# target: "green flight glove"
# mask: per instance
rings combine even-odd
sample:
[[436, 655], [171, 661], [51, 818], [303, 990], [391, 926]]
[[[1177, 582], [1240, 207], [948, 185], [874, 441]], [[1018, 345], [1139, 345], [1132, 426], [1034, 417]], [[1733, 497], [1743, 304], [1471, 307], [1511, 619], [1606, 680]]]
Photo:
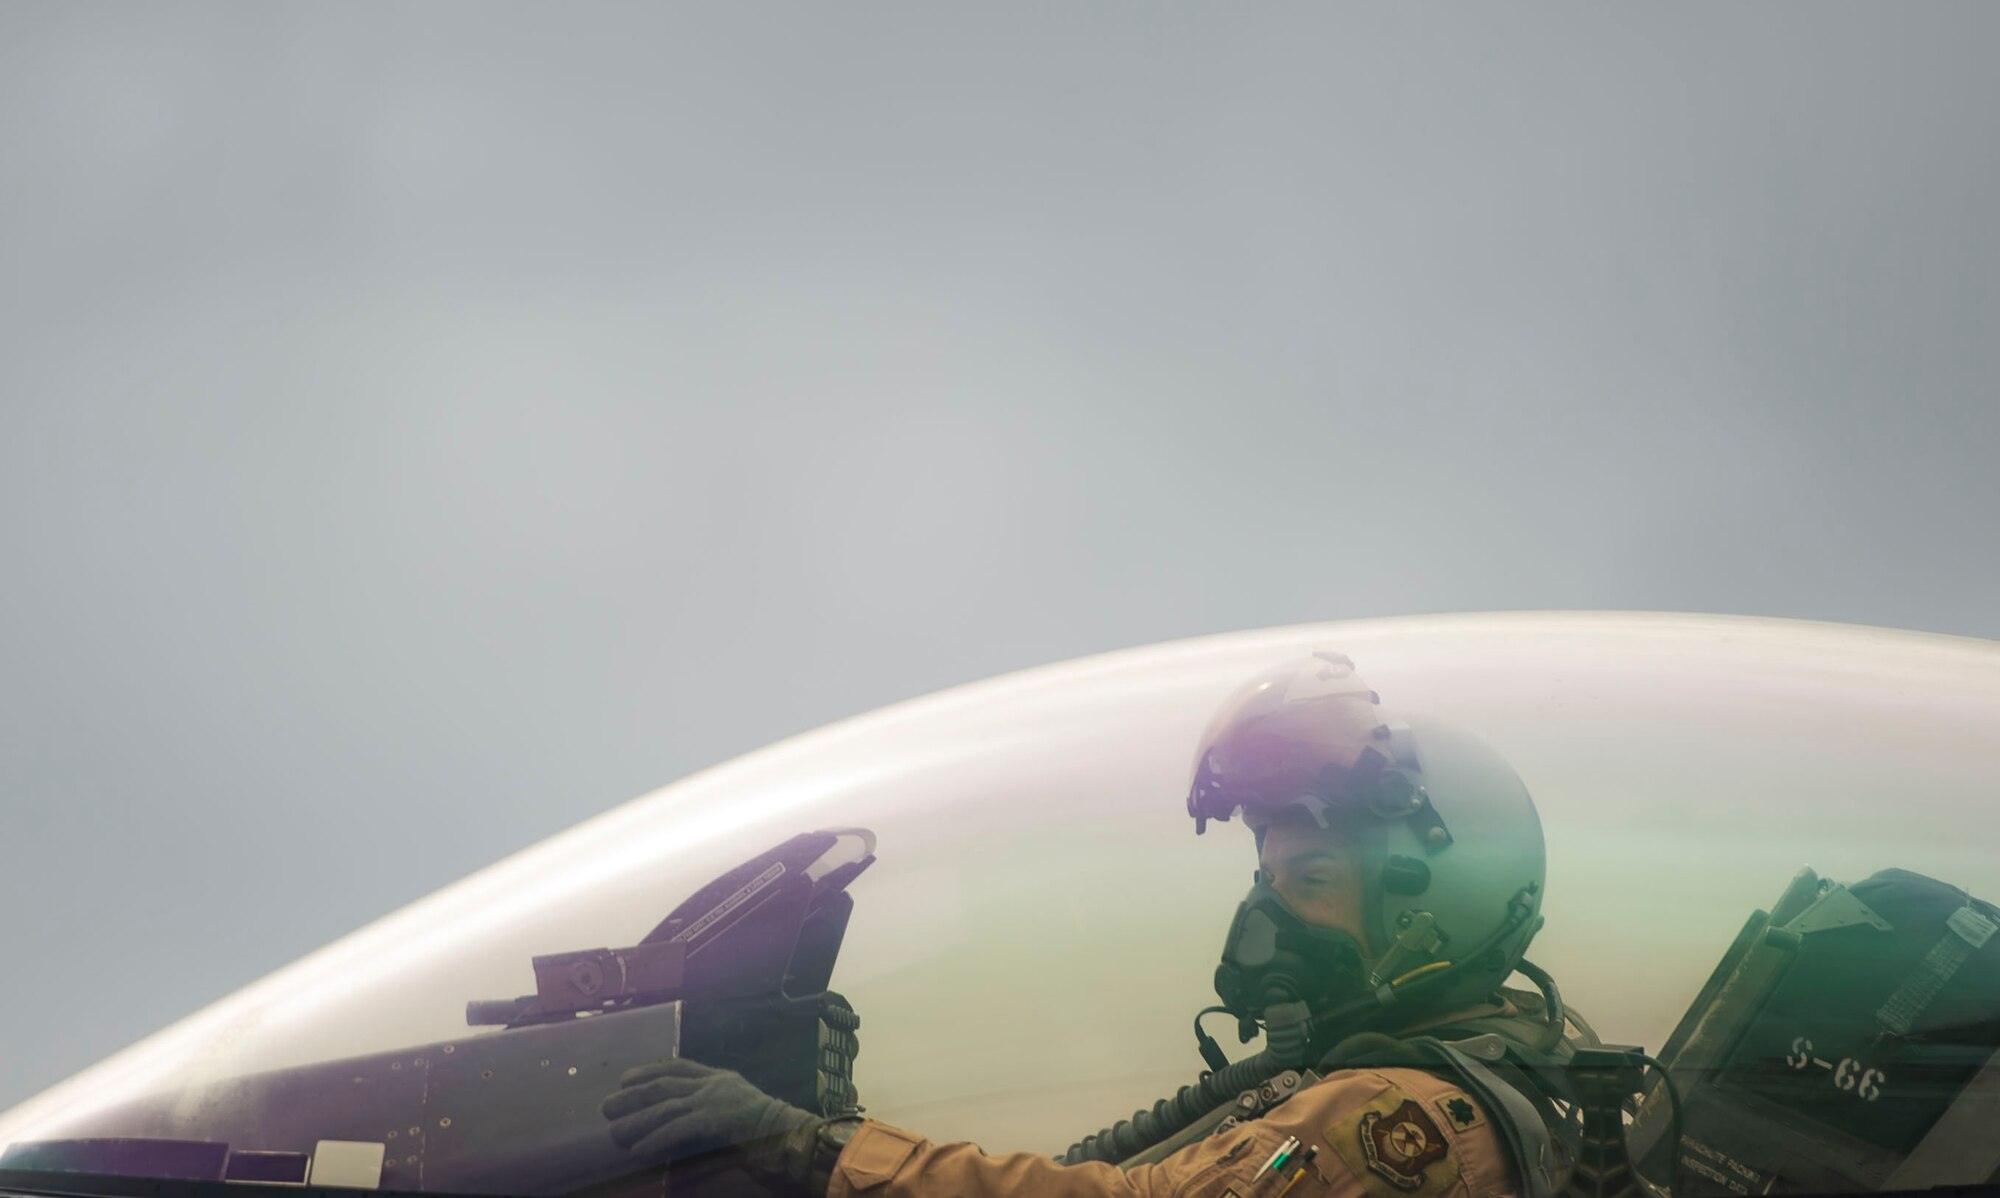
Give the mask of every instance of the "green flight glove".
[[611, 1137], [635, 1156], [663, 1162], [682, 1160], [722, 1150], [736, 1150], [744, 1168], [765, 1178], [789, 1181], [808, 1193], [825, 1193], [824, 1170], [815, 1168], [816, 1156], [823, 1155], [820, 1132], [828, 1121], [767, 1094], [738, 1074], [682, 1058], [672, 1058], [628, 1070], [620, 1079], [621, 1088], [604, 1101], [601, 1112], [611, 1121]]

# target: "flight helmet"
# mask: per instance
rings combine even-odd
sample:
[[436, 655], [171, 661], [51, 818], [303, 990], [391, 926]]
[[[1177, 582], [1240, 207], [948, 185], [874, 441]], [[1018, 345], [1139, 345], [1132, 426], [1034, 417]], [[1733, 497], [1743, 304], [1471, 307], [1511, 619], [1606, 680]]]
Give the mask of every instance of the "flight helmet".
[[1488, 996], [1514, 971], [1540, 923], [1546, 857], [1540, 823], [1527, 789], [1508, 762], [1480, 738], [1442, 719], [1385, 710], [1346, 656], [1323, 652], [1262, 671], [1225, 701], [1203, 735], [1186, 803], [1200, 833], [1209, 821], [1242, 816], [1259, 832], [1269, 819], [1308, 817], [1350, 842], [1360, 861], [1362, 884], [1361, 936], [1307, 923], [1286, 905], [1261, 867], [1232, 927], [1215, 984], [1227, 1008], [1249, 1017], [1271, 1002], [1301, 1000], [1318, 1009], [1419, 982], [1424, 1006], [1468, 1003]]

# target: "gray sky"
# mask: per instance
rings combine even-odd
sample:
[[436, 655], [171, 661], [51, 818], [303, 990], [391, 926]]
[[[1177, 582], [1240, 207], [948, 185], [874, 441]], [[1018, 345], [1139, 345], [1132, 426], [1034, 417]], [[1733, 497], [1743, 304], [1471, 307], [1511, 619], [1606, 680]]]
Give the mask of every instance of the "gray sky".
[[1999, 10], [1981, 5], [1477, 9], [1288, 6], [13, 6], [0, 8], [0, 903], [0, 955], [15, 978], [0, 1055], [0, 1107], [470, 869], [692, 770], [835, 718], [940, 687], [1079, 654], [1219, 630], [1368, 615], [1511, 608], [1649, 608], [1802, 616], [1996, 637], [2000, 212]]

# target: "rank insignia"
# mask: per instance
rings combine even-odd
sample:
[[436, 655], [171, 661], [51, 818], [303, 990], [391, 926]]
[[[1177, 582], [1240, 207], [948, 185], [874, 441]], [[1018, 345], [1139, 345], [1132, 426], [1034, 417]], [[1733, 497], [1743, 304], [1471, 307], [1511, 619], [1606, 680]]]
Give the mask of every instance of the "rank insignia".
[[1387, 1114], [1371, 1110], [1362, 1117], [1359, 1128], [1362, 1150], [1369, 1170], [1387, 1179], [1400, 1190], [1415, 1190], [1423, 1185], [1425, 1168], [1448, 1155], [1448, 1144], [1436, 1124], [1417, 1102], [1407, 1099]]
[[1453, 1131], [1466, 1131], [1484, 1124], [1483, 1114], [1470, 1098], [1462, 1094], [1451, 1094], [1436, 1100], [1436, 1105]]

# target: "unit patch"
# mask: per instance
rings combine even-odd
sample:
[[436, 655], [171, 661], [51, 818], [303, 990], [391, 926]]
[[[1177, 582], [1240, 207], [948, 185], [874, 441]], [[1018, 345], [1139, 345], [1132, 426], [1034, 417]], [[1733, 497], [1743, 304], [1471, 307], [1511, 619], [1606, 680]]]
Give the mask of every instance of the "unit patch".
[[1451, 1094], [1436, 1100], [1436, 1106], [1454, 1131], [1465, 1131], [1480, 1126], [1485, 1122], [1482, 1112], [1470, 1098], [1462, 1094]]
[[1439, 1198], [1455, 1188], [1460, 1180], [1460, 1163], [1452, 1151], [1451, 1133], [1430, 1110], [1431, 1098], [1420, 1099], [1384, 1078], [1382, 1088], [1364, 1102], [1348, 1106], [1343, 1116], [1324, 1129], [1323, 1137], [1368, 1198]]
[[1414, 1100], [1407, 1099], [1386, 1115], [1372, 1111], [1365, 1113], [1360, 1125], [1362, 1148], [1369, 1169], [1389, 1180], [1400, 1189], [1415, 1190], [1423, 1184], [1425, 1167], [1447, 1155], [1448, 1146], [1436, 1124]]

